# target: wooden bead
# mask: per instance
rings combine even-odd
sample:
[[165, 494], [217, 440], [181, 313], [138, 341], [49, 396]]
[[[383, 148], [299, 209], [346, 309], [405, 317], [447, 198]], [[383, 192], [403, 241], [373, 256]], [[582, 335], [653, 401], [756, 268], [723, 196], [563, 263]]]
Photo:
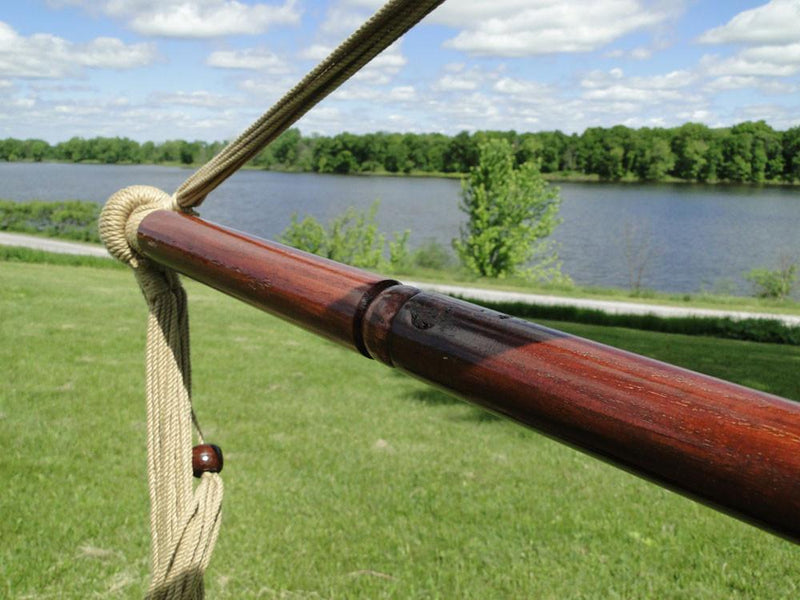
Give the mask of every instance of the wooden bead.
[[192, 465], [194, 477], [200, 478], [204, 472], [220, 473], [223, 467], [223, 455], [221, 449], [217, 445], [211, 444], [202, 444], [193, 447], [192, 454]]

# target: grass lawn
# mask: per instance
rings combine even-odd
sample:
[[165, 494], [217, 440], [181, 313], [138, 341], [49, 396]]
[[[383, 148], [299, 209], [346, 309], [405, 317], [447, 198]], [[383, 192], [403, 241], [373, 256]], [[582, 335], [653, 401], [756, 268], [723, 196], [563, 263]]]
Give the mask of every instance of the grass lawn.
[[[797, 566], [800, 550], [795, 545], [689, 501], [508, 422], [492, 417], [411, 379], [196, 284], [189, 284], [197, 411], [208, 438], [226, 451], [224, 523], [207, 578], [208, 598], [318, 599], [383, 598], [659, 598], [797, 598], [800, 594]], [[0, 262], [0, 434], [6, 455], [0, 463], [3, 490], [0, 497], [0, 598], [141, 598], [146, 587], [148, 568], [148, 505], [145, 472], [143, 351], [146, 306], [130, 274], [123, 270]], [[548, 322], [552, 326], [800, 400], [800, 348]]]

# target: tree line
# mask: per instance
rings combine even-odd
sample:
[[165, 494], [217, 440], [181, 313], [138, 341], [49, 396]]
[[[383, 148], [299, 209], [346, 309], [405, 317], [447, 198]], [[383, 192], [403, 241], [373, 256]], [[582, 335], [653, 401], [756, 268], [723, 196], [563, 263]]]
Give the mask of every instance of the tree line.
[[[800, 126], [779, 132], [763, 121], [750, 121], [724, 128], [713, 128], [695, 122], [671, 128], [592, 127], [581, 133], [566, 134], [560, 131], [525, 133], [498, 131], [461, 132], [453, 136], [436, 133], [393, 133], [381, 132], [359, 135], [344, 133], [332, 136], [304, 136], [297, 128], [289, 129], [250, 162], [253, 167], [274, 170], [346, 174], [373, 173], [464, 174], [477, 165], [480, 145], [492, 139], [503, 139], [511, 145], [517, 167], [533, 161], [542, 173], [570, 177], [594, 177], [604, 181], [638, 180], [654, 182], [672, 180], [743, 183], [800, 182]], [[118, 164], [132, 163], [197, 165], [206, 161], [223, 147], [224, 143], [176, 140], [140, 143], [126, 138], [99, 137], [88, 139], [75, 137], [53, 145], [38, 139], [19, 140], [11, 138], [0, 140], [0, 160], [91, 162]]]

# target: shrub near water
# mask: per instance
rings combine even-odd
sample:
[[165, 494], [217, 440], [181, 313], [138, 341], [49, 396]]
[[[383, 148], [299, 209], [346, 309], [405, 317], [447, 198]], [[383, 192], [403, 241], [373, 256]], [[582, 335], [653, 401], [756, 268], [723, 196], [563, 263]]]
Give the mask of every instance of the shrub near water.
[[97, 227], [100, 207], [97, 203], [74, 200], [57, 202], [32, 201], [28, 202], [19, 202], [0, 200], [0, 231], [7, 231], [44, 234], [49, 236], [89, 242], [100, 242]]
[[780, 300], [785, 300], [791, 293], [796, 283], [798, 266], [797, 261], [787, 256], [783, 256], [780, 260], [780, 266], [774, 270], [759, 268], [753, 269], [745, 274], [745, 278], [753, 283], [755, 290], [755, 296], [762, 298], [770, 298]]
[[[301, 221], [296, 214], [292, 215], [291, 225], [280, 235], [279, 241], [295, 248], [350, 265], [362, 268], [381, 268], [385, 266], [384, 253], [387, 244], [385, 234], [379, 233], [375, 217], [380, 203], [376, 200], [367, 211], [359, 211], [352, 207], [331, 221], [327, 228], [313, 217], [307, 216]], [[410, 256], [407, 245], [410, 232], [406, 231], [402, 233], [395, 233], [393, 241], [389, 243], [389, 264], [395, 267], [400, 267], [409, 262]]]

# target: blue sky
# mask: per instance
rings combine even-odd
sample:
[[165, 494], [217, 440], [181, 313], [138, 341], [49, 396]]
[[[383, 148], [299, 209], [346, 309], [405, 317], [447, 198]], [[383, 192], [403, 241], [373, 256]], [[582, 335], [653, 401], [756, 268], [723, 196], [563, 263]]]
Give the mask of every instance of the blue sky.
[[[303, 133], [398, 131], [457, 133], [462, 130], [494, 129], [582, 131], [590, 126], [673, 126], [690, 120], [720, 127], [745, 120], [763, 119], [779, 130], [800, 125], [800, 0], [448, 0], [426, 20], [298, 122]], [[29, 0], [0, 3], [0, 137], [42, 138], [54, 143], [75, 136], [127, 136], [140, 141], [174, 139], [222, 140], [234, 137], [299, 79], [382, 3], [374, 0]]]

